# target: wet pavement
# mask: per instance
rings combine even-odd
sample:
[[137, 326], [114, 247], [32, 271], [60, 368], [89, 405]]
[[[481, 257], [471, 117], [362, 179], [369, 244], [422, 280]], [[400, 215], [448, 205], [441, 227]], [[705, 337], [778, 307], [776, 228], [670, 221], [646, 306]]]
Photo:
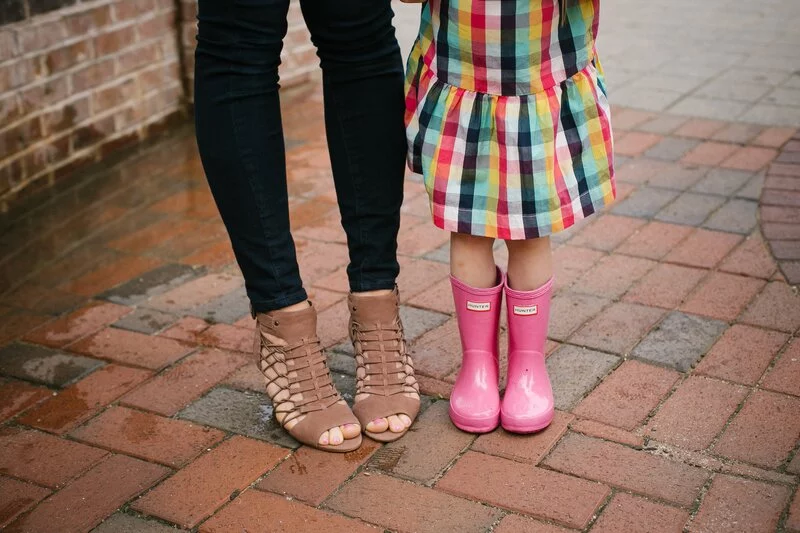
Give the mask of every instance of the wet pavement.
[[[613, 206], [555, 239], [557, 292], [553, 304], [548, 357], [558, 410], [553, 426], [535, 436], [513, 436], [500, 430], [478, 437], [457, 431], [449, 422], [446, 402], [461, 357], [448, 280], [447, 235], [430, 224], [426, 193], [416, 177], [408, 175], [400, 240], [402, 313], [425, 395], [424, 410], [413, 430], [399, 442], [383, 446], [368, 440], [356, 453], [335, 456], [300, 446], [276, 425], [251, 353], [253, 330], [242, 281], [205, 180], [189, 126], [135, 152], [28, 199], [0, 220], [0, 486], [0, 527], [21, 531], [117, 531], [372, 531], [800, 531], [800, 343], [800, 296], [787, 279], [797, 284], [800, 164], [797, 131], [780, 122], [742, 122], [753, 107], [771, 105], [756, 99], [741, 115], [710, 119], [629, 104], [614, 107], [619, 198]], [[320, 312], [319, 330], [339, 389], [352, 399], [354, 366], [347, 338], [346, 246], [336, 206], [322, 126], [321, 92], [314, 86], [293, 92], [284, 100], [292, 222], [303, 279]], [[724, 17], [728, 28], [760, 15], [782, 28], [797, 16], [791, 4], [776, 0]], [[650, 21], [654, 7], [609, 1], [608, 24], [645, 43], [632, 9]], [[650, 38], [657, 39], [693, 19], [678, 8]], [[609, 36], [608, 75], [630, 58], [637, 50], [616, 52]], [[702, 10], [709, 16], [734, 4], [719, 1]], [[625, 82], [617, 81], [625, 104]]]

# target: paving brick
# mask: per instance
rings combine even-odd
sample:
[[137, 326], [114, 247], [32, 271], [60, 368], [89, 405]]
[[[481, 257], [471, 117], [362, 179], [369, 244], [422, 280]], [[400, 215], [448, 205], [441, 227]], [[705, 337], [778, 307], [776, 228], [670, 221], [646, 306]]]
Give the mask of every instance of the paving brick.
[[735, 153], [737, 149], [737, 145], [712, 141], [707, 141], [699, 145], [686, 154], [681, 160], [682, 163], [700, 165], [710, 165], [714, 166], [718, 165]]
[[143, 370], [120, 366], [111, 364], [102, 368], [43, 402], [20, 417], [19, 421], [24, 424], [58, 434], [63, 434], [88, 419], [110, 403], [150, 377], [150, 372]]
[[[450, 239], [450, 234], [429, 223], [421, 223], [399, 233], [397, 250], [399, 254], [418, 257], [426, 254], [436, 249]], [[406, 219], [411, 218], [407, 214]]]
[[553, 255], [554, 275], [556, 290], [570, 285], [589, 269], [603, 256], [602, 252], [597, 251], [570, 245], [564, 245], [554, 250]]
[[650, 187], [643, 187], [636, 190], [623, 201], [619, 203], [613, 208], [613, 212], [619, 215], [645, 218], [649, 218], [653, 216], [669, 203], [676, 198], [679, 193], [673, 190]]
[[645, 152], [646, 157], [671, 161], [676, 161], [681, 159], [685, 154], [693, 149], [699, 144], [699, 140], [673, 137], [667, 137]]
[[[796, 444], [800, 431], [800, 399], [766, 391], [757, 390], [748, 399], [742, 409], [727, 428], [714, 448], [715, 453], [769, 468], [776, 468], [784, 462]], [[765, 439], [764, 435], [770, 435], [770, 439]]]
[[162, 332], [160, 335], [161, 336], [190, 343], [199, 343], [199, 337], [201, 333], [211, 327], [207, 322], [201, 319], [193, 317], [184, 317], [178, 321], [175, 325]]
[[584, 419], [577, 419], [570, 425], [570, 429], [574, 431], [588, 436], [595, 437], [616, 442], [637, 448], [641, 448], [644, 442], [644, 438], [637, 434], [630, 432], [592, 420]]
[[766, 283], [761, 280], [713, 271], [685, 302], [681, 307], [682, 311], [698, 314], [726, 321], [731, 321], [736, 318], [755, 295], [759, 293]]
[[680, 376], [677, 372], [635, 361], [626, 361], [599, 385], [574, 411], [575, 415], [596, 420], [609, 425], [631, 430], [638, 426], [669, 392]]
[[79, 339], [96, 332], [127, 314], [131, 312], [130, 308], [110, 303], [93, 302], [72, 313], [47, 324], [28, 333], [24, 339], [30, 342], [56, 348], [61, 348]]
[[773, 176], [769, 176], [764, 181], [764, 188], [775, 191], [775, 190], [794, 191], [800, 191], [800, 179], [791, 177]]
[[767, 368], [774, 357], [787, 340], [788, 336], [784, 334], [749, 326], [736, 324], [727, 330], [702, 361], [697, 365], [696, 373], [703, 374], [740, 383], [752, 385], [756, 383]]
[[574, 246], [583, 246], [603, 251], [611, 251], [624, 241], [638, 229], [646, 223], [642, 219], [605, 214], [570, 240], [570, 244]]
[[726, 328], [725, 324], [718, 321], [690, 315], [678, 312], [674, 312], [669, 314], [659, 326], [651, 331], [648, 335], [632, 352], [632, 356], [673, 367], [680, 371], [687, 371], [704, 355], [718, 337]]
[[8, 427], [0, 429], [0, 441], [4, 453], [0, 457], [0, 472], [53, 488], [61, 486], [105, 457], [107, 453], [96, 448], [65, 440], [37, 431]]
[[656, 260], [660, 259], [691, 233], [691, 228], [682, 225], [672, 224], [656, 221], [652, 221], [635, 233], [617, 248], [615, 252], [624, 254]]
[[57, 387], [62, 387], [82, 377], [102, 365], [101, 361], [84, 357], [70, 355], [47, 348], [19, 343], [14, 343], [0, 348], [0, 373], [9, 376]]
[[449, 277], [442, 280], [407, 301], [410, 305], [452, 315], [455, 311], [453, 301], [451, 283]]
[[213, 324], [195, 336], [195, 342], [203, 345], [210, 346], [230, 351], [241, 352], [252, 352], [254, 344], [254, 330], [236, 327], [226, 324]]
[[[222, 383], [236, 389], [246, 391], [263, 392], [265, 387], [265, 378], [258, 368], [256, 364], [246, 364], [230, 374]], [[328, 365], [331, 371], [341, 372], [338, 368], [334, 368], [332, 360], [351, 360], [353, 370], [349, 373], [354, 375], [355, 371], [355, 362], [351, 357], [347, 357], [331, 352], [328, 353]]]
[[217, 298], [223, 297], [240, 287], [242, 283], [241, 278], [228, 274], [221, 273], [204, 276], [181, 284], [172, 289], [151, 298], [147, 301], [147, 306], [158, 310], [180, 314], [203, 305]]
[[800, 531], [800, 492], [796, 491], [794, 499], [789, 510], [789, 514], [786, 521], [786, 527], [791, 531]]
[[616, 254], [612, 254], [604, 257], [591, 269], [580, 278], [573, 288], [574, 291], [591, 294], [612, 299], [619, 298], [627, 289], [657, 264], [653, 260], [624, 256]]
[[740, 319], [744, 323], [755, 325], [787, 332], [792, 332], [800, 328], [800, 296], [794, 293], [791, 287], [785, 283], [779, 282], [773, 282], [768, 284], [744, 313]]
[[194, 306], [184, 311], [186, 314], [198, 317], [210, 322], [223, 323], [231, 324], [242, 317], [250, 314], [250, 302], [243, 286], [240, 286], [227, 293], [213, 298], [206, 302]]
[[536, 517], [552, 520], [571, 527], [584, 528], [592, 518], [593, 514], [610, 492], [607, 486], [575, 478], [497, 457], [468, 451], [447, 473], [437, 484], [437, 488], [453, 494], [481, 501]]
[[776, 264], [760, 235], [756, 234], [750, 236], [735, 249], [720, 265], [720, 270], [727, 272], [765, 279], [769, 279], [776, 270]]
[[538, 433], [527, 435], [520, 435], [498, 430], [479, 436], [471, 446], [471, 450], [520, 462], [536, 464], [542, 459], [564, 434], [573, 418], [572, 414], [556, 411], [554, 419], [546, 429]]
[[134, 503], [133, 508], [138, 511], [164, 519], [186, 528], [192, 528], [230, 500], [231, 494], [244, 489], [259, 477], [272, 468], [288, 454], [287, 450], [264, 443], [239, 436], [235, 436], [197, 459]]
[[660, 211], [655, 217], [657, 220], [674, 223], [695, 226], [699, 226], [716, 210], [725, 202], [725, 198], [718, 196], [685, 192], [673, 202]]
[[179, 467], [187, 463], [202, 451], [223, 438], [224, 434], [218, 431], [200, 427], [183, 421], [163, 418], [158, 416], [121, 407], [112, 407], [86, 425], [72, 432], [72, 436], [76, 439], [109, 449], [174, 467]]
[[[410, 259], [406, 257], [402, 257], [398, 259], [400, 266], [400, 273], [397, 279], [397, 283], [404, 303], [410, 298], [416, 295], [422, 295], [428, 292], [428, 289], [436, 283], [441, 281], [445, 281], [449, 283], [449, 266], [436, 261], [432, 261], [423, 259]], [[452, 301], [452, 295], [448, 298]]]
[[550, 327], [547, 336], [561, 341], [565, 340], [578, 328], [597, 314], [611, 302], [607, 299], [595, 296], [570, 292], [560, 292], [553, 298], [550, 313]]
[[757, 223], [756, 213], [758, 209], [758, 205], [755, 201], [740, 199], [733, 199], [724, 204], [723, 206], [710, 216], [703, 226], [705, 228], [742, 234], [748, 234], [756, 227]]
[[99, 294], [162, 265], [162, 261], [156, 258], [137, 256], [125, 256], [108, 265], [100, 267], [74, 280], [62, 284], [59, 288], [66, 291], [89, 297]]
[[763, 380], [761, 386], [764, 388], [798, 396], [800, 396], [800, 341], [795, 340], [789, 346]]
[[635, 156], [640, 155], [649, 149], [659, 144], [663, 138], [661, 135], [644, 132], [629, 132], [616, 141], [614, 146], [614, 150], [616, 154], [631, 156]]
[[669, 262], [704, 268], [714, 268], [741, 240], [741, 236], [721, 232], [698, 229], [669, 253], [665, 258]]
[[602, 311], [569, 339], [571, 343], [621, 355], [627, 354], [650, 330], [661, 318], [664, 314], [663, 310], [629, 303], [617, 302]]
[[747, 391], [744, 387], [729, 384], [724, 382], [696, 376], [690, 376], [665, 403], [647, 426], [647, 433], [653, 439], [694, 451], [699, 451], [708, 447], [716, 436], [721, 432], [728, 420], [745, 398]]
[[768, 127], [751, 142], [755, 145], [775, 148], [779, 148], [784, 144], [790, 139], [791, 139], [796, 130], [794, 128], [782, 127]]
[[0, 384], [0, 423], [15, 416], [38, 403], [52, 394], [48, 389], [31, 385], [24, 382], [11, 381]]
[[683, 191], [687, 190], [707, 175], [711, 167], [693, 164], [673, 163], [658, 173], [656, 177], [650, 181], [651, 185]]
[[304, 446], [299, 448], [257, 485], [258, 489], [267, 490], [308, 503], [313, 506], [318, 506], [343, 483], [366, 461], [379, 449], [379, 444], [365, 437], [359, 449], [345, 454], [334, 454]]
[[[770, 240], [770, 247], [775, 258], [779, 260], [800, 260], [800, 240]], [[800, 227], [798, 227], [798, 236], [800, 236]]]
[[422, 482], [431, 481], [450, 464], [456, 456], [464, 450], [472, 441], [474, 437], [455, 428], [450, 421], [448, 412], [449, 404], [445, 400], [433, 403], [419, 418], [415, 423], [412, 430], [402, 439], [383, 447], [375, 453], [370, 462], [370, 466], [406, 478]]
[[[662, 173], [675, 167], [675, 164], [660, 160], [639, 157], [632, 159], [628, 162], [621, 165], [617, 168], [616, 177], [620, 182], [626, 182], [634, 184], [645, 184], [654, 179]], [[660, 187], [662, 184], [653, 182]]]
[[705, 497], [696, 516], [691, 524], [690, 530], [704, 533], [733, 532], [747, 531], [755, 533], [775, 531], [782, 510], [789, 497], [789, 490], [785, 487], [724, 475], [717, 475], [714, 480], [708, 493]]
[[752, 146], [746, 146], [740, 148], [730, 157], [721, 163], [722, 168], [728, 168], [755, 171], [759, 170], [763, 168], [776, 158], [778, 152], [775, 149]]
[[649, 501], [643, 498], [621, 492], [616, 494], [606, 507], [592, 529], [593, 532], [606, 533], [614, 533], [626, 531], [645, 531], [653, 533], [680, 533], [689, 518], [688, 512], [684, 510]]
[[658, 116], [654, 113], [631, 108], [619, 108], [614, 110], [615, 124], [616, 128], [622, 131], [635, 128], [646, 122], [648, 122]]
[[175, 533], [176, 529], [163, 524], [159, 522], [125, 514], [119, 512], [106, 519], [98, 526], [91, 533]]
[[753, 177], [753, 172], [739, 170], [720, 168], [712, 168], [705, 177], [694, 185], [691, 190], [698, 193], [712, 194], [726, 196], [731, 196]]
[[677, 308], [697, 284], [708, 272], [704, 270], [663, 263], [657, 266], [647, 274], [635, 285], [630, 289], [624, 297], [624, 301], [669, 309]]
[[424, 334], [444, 324], [451, 317], [444, 314], [411, 307], [402, 305], [399, 310], [401, 320], [403, 324], [405, 336], [408, 342], [413, 342]]
[[[499, 517], [499, 513], [491, 508], [435, 490], [378, 474], [361, 474], [348, 483], [336, 494], [328, 500], [327, 506], [346, 515], [377, 524], [389, 529], [420, 532], [459, 531], [483, 531]], [[384, 505], [388, 501], [393, 502], [391, 506]], [[448, 509], [447, 513], [440, 512], [441, 509]]]
[[276, 533], [292, 533], [302, 531], [325, 531], [331, 533], [377, 533], [381, 531], [362, 522], [308, 506], [281, 496], [255, 490], [247, 490], [210, 519], [201, 525], [199, 529], [200, 533], [225, 533], [233, 531], [252, 532], [264, 530], [265, 524], [264, 515], [266, 509], [269, 513], [269, 531]]
[[727, 126], [727, 123], [721, 121], [697, 118], [692, 118], [687, 121], [674, 132], [675, 135], [701, 139], [707, 139]]
[[6, 477], [0, 477], [0, 528], [7, 525], [18, 516], [25, 512], [37, 504], [43, 499], [50, 494], [50, 491], [38, 486]]
[[47, 531], [56, 523], [60, 531], [88, 531], [126, 502], [152, 485], [168, 473], [167, 468], [128, 457], [115, 455], [97, 465], [59, 492], [43, 502], [32, 512], [10, 526], [6, 531], [14, 532], [31, 531]]
[[191, 421], [262, 440], [266, 440], [284, 447], [296, 448], [300, 445], [274, 420], [272, 403], [266, 395], [234, 390], [222, 387], [218, 387], [203, 397], [188, 406], [179, 413], [180, 417]]
[[146, 334], [154, 334], [177, 322], [179, 316], [146, 308], [138, 308], [132, 313], [122, 318], [114, 323], [114, 327]]
[[568, 533], [570, 530], [548, 523], [523, 517], [515, 514], [507, 514], [493, 530], [496, 533]]
[[712, 140], [738, 144], [746, 144], [755, 139], [758, 135], [762, 134], [764, 130], [761, 126], [755, 125], [734, 123], [725, 127], [721, 130], [717, 132], [712, 136]]
[[415, 372], [439, 379], [443, 379], [459, 367], [462, 355], [460, 338], [456, 321], [454, 319], [424, 335], [413, 344], [411, 350], [411, 355], [415, 365]]
[[700, 469], [616, 444], [576, 434], [568, 434], [543, 463], [549, 467], [573, 475], [598, 481], [656, 498], [686, 506], [691, 505], [697, 496], [708, 477], [708, 473]]
[[201, 272], [185, 265], [169, 264], [150, 271], [104, 293], [99, 297], [124, 305], [132, 305], [137, 304], [149, 298], [157, 296], [182, 285], [194, 278]]
[[173, 363], [191, 351], [193, 348], [182, 342], [161, 337], [150, 336], [139, 333], [113, 328], [107, 328], [70, 346], [69, 349], [76, 352], [129, 365], [142, 367], [155, 370], [163, 368]]
[[160, 375], [145, 385], [125, 396], [122, 402], [128, 405], [155, 412], [167, 416], [173, 415], [183, 407], [200, 396], [238, 368], [248, 363], [250, 359], [242, 354], [212, 349], [206, 349], [188, 357], [179, 364]]
[[569, 345], [564, 345], [547, 358], [547, 367], [554, 393], [555, 405], [557, 409], [568, 411], [582, 399], [584, 395], [592, 389], [617, 363], [619, 359], [611, 355], [587, 349]]

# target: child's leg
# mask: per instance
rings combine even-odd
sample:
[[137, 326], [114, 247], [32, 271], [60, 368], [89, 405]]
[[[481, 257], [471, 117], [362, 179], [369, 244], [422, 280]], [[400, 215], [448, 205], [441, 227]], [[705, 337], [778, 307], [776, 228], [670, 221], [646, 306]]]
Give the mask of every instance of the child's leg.
[[549, 317], [550, 298], [552, 290], [552, 261], [549, 238], [541, 238], [522, 241], [507, 241], [509, 252], [509, 268], [505, 291], [508, 320], [508, 374], [507, 385], [501, 408], [501, 423], [506, 430], [521, 433], [528, 433], [544, 429], [552, 421], [554, 410], [552, 391], [545, 363], [545, 347]]
[[450, 417], [455, 425], [465, 431], [482, 433], [494, 430], [500, 422], [500, 400], [498, 386], [498, 328], [504, 278], [495, 265], [492, 249], [494, 239], [453, 233], [451, 239], [451, 282], [462, 347], [462, 363], [450, 399]]
[[496, 270], [492, 248], [495, 239], [451, 232], [450, 268], [451, 275], [469, 286], [480, 288], [494, 287], [497, 283]]
[[508, 280], [509, 286], [516, 290], [523, 291], [530, 291], [540, 287], [553, 276], [552, 256], [549, 236], [535, 239], [523, 240], [510, 240], [505, 242], [509, 252], [508, 271]]

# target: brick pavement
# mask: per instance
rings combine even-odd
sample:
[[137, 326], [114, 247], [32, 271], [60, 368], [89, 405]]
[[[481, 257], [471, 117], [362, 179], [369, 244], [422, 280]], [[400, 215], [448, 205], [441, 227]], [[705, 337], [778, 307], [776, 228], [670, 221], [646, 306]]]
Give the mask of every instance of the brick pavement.
[[[684, 531], [800, 531], [800, 350], [800, 304], [790, 257], [798, 238], [795, 219], [773, 221], [797, 210], [779, 203], [796, 178], [795, 129], [687, 116], [620, 106], [615, 111], [619, 200], [603, 213], [554, 239], [558, 281], [547, 353], [559, 410], [552, 426], [536, 436], [514, 436], [500, 430], [478, 437], [460, 432], [449, 423], [446, 401], [459, 364], [459, 348], [447, 278], [447, 236], [429, 224], [424, 188], [413, 176], [407, 180], [400, 242], [402, 309], [425, 398], [423, 414], [405, 439], [385, 446], [369, 441], [352, 454], [330, 455], [300, 446], [276, 425], [250, 353], [253, 326], [237, 268], [203, 176], [188, 128], [118, 164], [65, 183], [0, 218], [0, 247], [13, 251], [0, 261], [0, 527], [13, 531], [83, 531], [317, 531]], [[303, 278], [320, 311], [320, 331], [338, 387], [352, 401], [354, 364], [346, 340], [346, 249], [335, 206], [321, 124], [321, 94], [313, 87], [285, 101], [292, 216]]]

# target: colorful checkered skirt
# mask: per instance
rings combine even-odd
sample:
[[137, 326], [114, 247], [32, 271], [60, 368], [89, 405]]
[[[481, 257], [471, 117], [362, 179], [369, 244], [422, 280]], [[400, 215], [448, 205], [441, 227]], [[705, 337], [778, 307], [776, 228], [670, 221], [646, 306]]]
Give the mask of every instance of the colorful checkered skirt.
[[601, 67], [595, 52], [599, 0], [547, 0], [428, 0], [423, 8], [419, 35], [409, 58], [406, 85], [406, 119], [410, 169], [423, 175], [435, 224], [444, 230], [503, 239], [529, 239], [553, 234], [598, 211], [615, 198], [610, 111]]

